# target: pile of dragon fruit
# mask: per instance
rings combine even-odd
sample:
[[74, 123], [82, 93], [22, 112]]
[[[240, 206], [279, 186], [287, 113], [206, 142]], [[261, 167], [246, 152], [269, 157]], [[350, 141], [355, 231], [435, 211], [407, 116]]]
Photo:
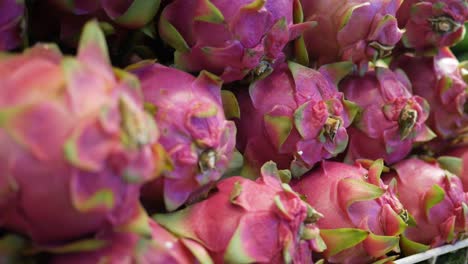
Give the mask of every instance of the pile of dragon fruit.
[[313, 263], [382, 264], [468, 238], [468, 63], [458, 61], [468, 49], [455, 44], [464, 42], [465, 24], [468, 19], [467, 0], [31, 0], [0, 0], [0, 263], [13, 264], [126, 264]]

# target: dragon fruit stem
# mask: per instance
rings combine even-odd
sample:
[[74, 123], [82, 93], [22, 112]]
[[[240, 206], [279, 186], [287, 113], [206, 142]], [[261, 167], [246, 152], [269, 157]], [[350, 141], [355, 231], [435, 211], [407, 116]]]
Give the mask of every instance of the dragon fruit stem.
[[406, 106], [402, 110], [398, 121], [400, 134], [401, 139], [404, 140], [410, 135], [417, 121], [418, 115], [417, 111]]
[[217, 159], [217, 155], [214, 149], [207, 149], [200, 154], [198, 163], [200, 172], [202, 173], [204, 172], [215, 168], [215, 166]]
[[377, 52], [377, 58], [374, 59], [380, 59], [385, 58], [391, 55], [394, 48], [394, 46], [390, 46], [384, 45], [376, 41], [371, 41], [368, 46], [376, 50]]
[[457, 31], [462, 25], [453, 20], [451, 17], [447, 16], [438, 16], [440, 17], [430, 18], [428, 19], [431, 23], [434, 32], [436, 32], [442, 34], [451, 33]]
[[324, 130], [325, 134], [330, 140], [330, 141], [334, 141], [334, 139], [336, 135], [337, 132], [342, 125], [342, 121], [338, 117], [330, 116], [329, 116], [326, 121], [324, 126]]

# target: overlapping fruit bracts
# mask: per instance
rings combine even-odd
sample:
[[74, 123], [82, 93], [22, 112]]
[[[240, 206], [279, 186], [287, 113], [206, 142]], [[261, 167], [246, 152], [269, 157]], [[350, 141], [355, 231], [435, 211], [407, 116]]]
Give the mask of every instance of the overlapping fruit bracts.
[[299, 180], [292, 183], [292, 188], [297, 192], [304, 195], [309, 203], [325, 216], [317, 221], [317, 225], [320, 229], [320, 233], [327, 247], [324, 255], [330, 263], [353, 263], [360, 264], [369, 263], [386, 258], [386, 254], [392, 251], [398, 252], [399, 236], [406, 228], [406, 211], [397, 198], [392, 188], [384, 184], [380, 178], [383, 168], [383, 160], [378, 160], [372, 163], [364, 162], [371, 166], [366, 170], [361, 164], [350, 165], [336, 162], [323, 161], [320, 167], [304, 176]]
[[198, 241], [207, 248], [215, 263], [312, 263], [312, 250], [320, 251], [324, 249], [324, 244], [319, 235], [319, 231], [313, 223], [321, 216], [305, 202], [287, 184], [281, 183], [276, 165], [272, 162], [268, 162], [262, 167], [260, 177], [255, 181], [238, 176], [225, 179], [219, 182], [217, 186], [218, 191], [206, 200], [175, 213], [155, 216], [156, 221], [178, 236]]
[[97, 236], [103, 243], [99, 245], [96, 250], [90, 251], [77, 252], [71, 254], [55, 255], [50, 262], [52, 264], [68, 264], [101, 263], [126, 263], [157, 264], [190, 264], [194, 263], [209, 264], [213, 262], [204, 248], [195, 241], [188, 239], [178, 239], [152, 220], [147, 220], [151, 230], [151, 237], [142, 237], [133, 233], [104, 231]]
[[168, 169], [163, 173], [163, 179], [148, 185], [143, 192], [143, 196], [152, 197], [161, 195], [156, 191], [159, 184], [163, 184], [165, 205], [168, 210], [174, 210], [183, 204], [192, 193], [204, 185], [217, 181], [227, 168], [235, 147], [236, 128], [233, 122], [225, 119], [221, 98], [221, 87], [222, 81], [216, 76], [204, 71], [196, 78], [184, 72], [158, 64], [144, 62], [133, 67], [132, 71], [140, 78], [147, 109], [153, 112], [153, 116], [156, 121], [161, 132], [160, 143], [166, 150], [170, 165]]
[[468, 115], [465, 108], [468, 101], [467, 85], [463, 79], [459, 62], [448, 48], [444, 48], [439, 50], [438, 54], [433, 57], [419, 57], [408, 54], [401, 55], [394, 60], [391, 65], [394, 69], [398, 68], [403, 70], [411, 81], [413, 93], [426, 99], [431, 107], [431, 114], [427, 123], [437, 134], [442, 139], [452, 139], [460, 133], [460, 130], [468, 126]]
[[123, 224], [131, 218], [139, 207], [139, 187], [153, 175], [155, 169], [151, 146], [157, 138], [157, 130], [150, 116], [143, 111], [143, 103], [137, 78], [120, 70], [113, 70], [110, 66], [104, 37], [96, 22], [90, 22], [85, 26], [77, 57], [63, 57], [54, 46], [39, 45], [19, 55], [8, 55], [0, 57], [0, 150], [0, 226], [26, 235], [39, 243], [54, 242], [76, 238], [96, 231], [104, 226], [115, 226]]
[[55, 4], [65, 11], [75, 15], [93, 15], [103, 11], [108, 18], [113, 22], [123, 27], [132, 29], [137, 28], [141, 28], [151, 21], [157, 12], [161, 1], [159, 0], [49, 0], [50, 2]]
[[401, 202], [408, 211], [410, 218], [408, 227], [402, 236], [400, 243], [402, 251], [407, 255], [421, 252], [430, 248], [453, 242], [467, 234], [468, 230], [468, 193], [464, 193], [461, 181], [458, 177], [448, 171], [443, 169], [435, 162], [430, 163], [415, 158], [411, 158], [393, 165], [395, 171], [385, 175], [384, 181], [389, 182], [396, 178], [395, 190]]
[[344, 151], [348, 142], [347, 128], [352, 121], [356, 113], [355, 105], [345, 100], [342, 93], [337, 90], [336, 83], [351, 70], [353, 64], [346, 62], [322, 67], [319, 71], [313, 70], [292, 62], [281, 64], [270, 76], [251, 84], [249, 93], [240, 91], [238, 98], [241, 113], [238, 125], [238, 148], [244, 153], [246, 165], [256, 174], [263, 163], [270, 160], [277, 162], [280, 169], [291, 169], [294, 176], [299, 176], [321, 160], [327, 158], [331, 158]]
[[443, 152], [444, 157], [448, 156], [449, 157], [456, 157], [461, 159], [461, 165], [455, 173], [455, 174], [459, 176], [462, 182], [464, 191], [468, 193], [468, 145], [464, 145], [462, 146], [456, 147], [449, 150], [444, 153]]
[[301, 11], [299, 0], [277, 0], [273, 1], [259, 0], [236, 0], [232, 1], [216, 0], [199, 0], [193, 1], [175, 0], [164, 9], [159, 24], [159, 31], [162, 38], [175, 49], [175, 62], [178, 67], [187, 71], [193, 72], [205, 69], [218, 75], [226, 82], [240, 80], [250, 73], [255, 77], [260, 77], [270, 73], [273, 64], [284, 59], [283, 49], [288, 42], [300, 36], [302, 32], [312, 26], [312, 22], [293, 24], [301, 21]]
[[401, 0], [372, 0], [368, 1], [360, 0], [332, 1], [319, 0], [314, 1], [302, 0], [303, 11], [305, 20], [310, 20], [317, 21], [318, 25], [312, 29], [304, 33], [305, 43], [310, 59], [321, 65], [338, 61], [349, 60], [355, 63], [366, 67], [368, 61], [379, 59], [390, 55], [393, 48], [398, 42], [402, 36], [402, 32], [398, 27], [396, 18], [395, 18], [397, 10], [403, 1]]
[[417, 51], [425, 51], [446, 46], [451, 46], [462, 40], [465, 32], [464, 23], [468, 18], [468, 3], [464, 0], [405, 0], [397, 13], [398, 25], [406, 30], [402, 38], [403, 45], [407, 48], [415, 49]]
[[16, 0], [2, 0], [0, 3], [0, 51], [9, 50], [16, 48], [21, 45], [22, 41], [22, 27], [21, 22], [23, 18], [25, 10], [24, 1]]
[[385, 162], [392, 163], [399, 161], [409, 154], [414, 143], [427, 141], [436, 136], [425, 124], [429, 114], [429, 105], [425, 99], [411, 94], [411, 85], [404, 73], [399, 70], [394, 71], [384, 68], [376, 68], [362, 76], [351, 76], [340, 83], [340, 89], [347, 99], [357, 104], [362, 109], [353, 127], [349, 128], [350, 141], [347, 153], [347, 161], [352, 161], [360, 158], [373, 159], [384, 158]]

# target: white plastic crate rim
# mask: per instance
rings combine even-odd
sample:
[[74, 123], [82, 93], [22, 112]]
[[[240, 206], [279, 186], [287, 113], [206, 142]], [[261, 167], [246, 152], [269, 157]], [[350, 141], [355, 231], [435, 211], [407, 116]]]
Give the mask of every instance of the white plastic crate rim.
[[[411, 264], [420, 262], [428, 259], [430, 264], [435, 264], [438, 256], [440, 256], [460, 249], [468, 247], [468, 239], [466, 239], [456, 243], [452, 245], [447, 245], [429, 250], [425, 252], [413, 255], [403, 258], [394, 261], [395, 264]], [[468, 262], [468, 257], [465, 253], [465, 259], [464, 263], [467, 264]]]

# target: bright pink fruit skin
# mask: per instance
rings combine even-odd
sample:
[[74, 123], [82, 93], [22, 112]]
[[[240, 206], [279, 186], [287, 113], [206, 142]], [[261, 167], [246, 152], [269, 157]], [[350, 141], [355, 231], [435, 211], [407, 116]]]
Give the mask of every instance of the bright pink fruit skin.
[[0, 3], [0, 51], [9, 50], [13, 49], [19, 46], [22, 42], [21, 35], [21, 22], [23, 18], [25, 6], [21, 1], [13, 0], [2, 0]]
[[302, 0], [305, 20], [317, 21], [318, 25], [304, 33], [305, 42], [309, 56], [320, 65], [343, 60], [350, 60], [355, 63], [365, 65], [370, 61], [383, 57], [388, 56], [393, 48], [398, 42], [402, 36], [402, 32], [398, 27], [396, 17], [396, 12], [403, 1], [399, 0], [373, 0], [369, 1], [359, 0], [333, 1], [334, 0], [322, 1], [316, 1]]
[[405, 33], [402, 39], [403, 45], [407, 48], [411, 48], [417, 51], [421, 51], [429, 49], [435, 49], [447, 46], [451, 46], [455, 44], [463, 38], [465, 29], [463, 24], [468, 18], [468, 5], [466, 1], [462, 0], [405, 0], [402, 5], [397, 14], [398, 22], [400, 27], [405, 29]]
[[191, 251], [199, 252], [206, 256], [208, 256], [205, 250], [197, 243], [191, 240], [185, 239], [178, 239], [152, 220], [148, 220], [151, 228], [151, 234], [152, 238], [145, 238], [133, 233], [127, 233], [121, 232], [117, 233], [103, 231], [95, 237], [106, 242], [106, 246], [91, 252], [57, 255], [52, 258], [50, 264], [70, 264], [115, 263], [130, 264], [130, 263], [153, 264], [186, 264], [199, 263], [199, 259], [197, 259]]
[[95, 22], [86, 25], [77, 58], [63, 58], [59, 51], [51, 46], [37, 46], [19, 55], [8, 55], [0, 58], [0, 140], [0, 226], [28, 236], [38, 243], [55, 242], [72, 239], [94, 232], [103, 227], [123, 224], [132, 216], [139, 203], [139, 189], [144, 181], [148, 181], [155, 168], [150, 146], [157, 138], [156, 130], [150, 128], [153, 120], [143, 112], [143, 104], [136, 77], [120, 71], [113, 71], [107, 58], [104, 38]]
[[459, 66], [459, 62], [448, 48], [444, 48], [439, 50], [438, 54], [433, 57], [418, 57], [407, 54], [400, 56], [393, 61], [391, 67], [394, 69], [399, 68], [404, 71], [411, 81], [413, 93], [426, 99], [431, 107], [431, 114], [427, 123], [437, 134], [442, 139], [450, 139], [456, 136], [459, 130], [468, 126], [468, 114], [464, 112], [464, 107], [468, 100], [467, 86], [463, 79]]
[[220, 76], [226, 83], [241, 79], [253, 71], [253, 75], [261, 75], [265, 69], [259, 69], [266, 64], [271, 65], [284, 59], [283, 49], [288, 42], [296, 38], [305, 30], [311, 27], [312, 22], [293, 24], [293, 13], [297, 13], [297, 0], [282, 0], [268, 1], [236, 0], [231, 1], [219, 0], [199, 0], [193, 1], [175, 0], [164, 9], [159, 24], [159, 31], [162, 38], [176, 49], [175, 56], [175, 62], [177, 66], [187, 71], [193, 72], [205, 69]]
[[[380, 164], [374, 163], [368, 171], [359, 164], [351, 165], [336, 162], [322, 161], [321, 166], [305, 175], [299, 180], [294, 181], [291, 185], [295, 191], [305, 196], [308, 202], [325, 216], [317, 221], [317, 225], [321, 230], [321, 235], [327, 245], [327, 249], [324, 255], [330, 263], [362, 264], [371, 263], [377, 259], [384, 257], [386, 253], [395, 249], [398, 245], [398, 235], [405, 229], [406, 225], [400, 215], [404, 213], [404, 209], [392, 189], [380, 180], [380, 174], [383, 167], [381, 159]], [[338, 230], [342, 228], [351, 228], [364, 233], [360, 239], [353, 237], [340, 237], [339, 232], [335, 236], [327, 235], [325, 231]], [[387, 242], [373, 237], [374, 235], [388, 238]], [[342, 246], [342, 250], [335, 254], [331, 253]], [[328, 240], [328, 236], [335, 239]], [[350, 244], [356, 239], [355, 244]]]
[[[386, 163], [394, 163], [404, 158], [410, 153], [413, 143], [428, 141], [434, 137], [433, 133], [425, 124], [429, 114], [429, 106], [426, 100], [419, 96], [411, 94], [411, 85], [402, 71], [393, 71], [383, 68], [377, 68], [368, 72], [363, 76], [351, 76], [340, 83], [340, 89], [347, 99], [357, 104], [362, 110], [353, 127], [349, 127], [350, 142], [347, 154], [347, 160], [352, 161], [360, 158], [373, 159], [384, 158]], [[407, 119], [403, 119], [406, 114]]]
[[[252, 168], [257, 171], [264, 162], [271, 160], [275, 161], [280, 169], [291, 169], [294, 175], [296, 170], [302, 171], [307, 170], [322, 159], [333, 157], [345, 150], [348, 142], [348, 135], [346, 130], [354, 117], [352, 104], [343, 99], [343, 95], [337, 89], [326, 69], [322, 68], [318, 71], [291, 62], [288, 64], [282, 64], [270, 75], [264, 79], [251, 84], [248, 95], [247, 91], [239, 93], [238, 99], [241, 112], [240, 119], [238, 123], [238, 147], [245, 155], [245, 162]], [[333, 118], [337, 125], [336, 127], [331, 126], [327, 128], [328, 118]]]
[[[132, 70], [141, 80], [143, 93], [146, 104], [154, 108], [153, 116], [161, 132], [160, 143], [165, 149], [171, 164], [170, 168], [163, 173], [164, 180], [154, 184], [164, 183], [164, 199], [167, 210], [174, 210], [187, 201], [189, 195], [204, 185], [217, 181], [227, 168], [235, 147], [236, 128], [233, 121], [226, 121], [221, 101], [221, 81], [215, 76], [203, 71], [197, 79], [190, 74], [158, 64], [149, 64]], [[143, 196], [157, 196], [161, 194], [154, 192], [159, 187], [144, 187]]]
[[[288, 259], [293, 263], [312, 263], [312, 249], [317, 250], [318, 229], [309, 222], [305, 222], [308, 217], [316, 217], [316, 213], [310, 214], [311, 209], [287, 184], [280, 183], [274, 163], [269, 162], [262, 169], [262, 175], [255, 181], [238, 176], [225, 179], [219, 182], [217, 186], [218, 191], [212, 195], [208, 199], [175, 213], [167, 215], [156, 215], [155, 219], [163, 226], [180, 237], [191, 238], [205, 246], [215, 263], [285, 263]], [[307, 233], [311, 235], [306, 238], [302, 237]]]
[[[458, 177], [444, 170], [436, 163], [430, 163], [415, 158], [411, 158], [393, 165], [395, 171], [385, 175], [384, 179], [387, 183], [394, 178], [397, 180], [396, 191], [401, 202], [405, 207], [416, 223], [415, 227], [411, 225], [405, 231], [404, 236], [408, 239], [415, 242], [432, 247], [437, 247], [446, 243], [450, 243], [458, 239], [464, 234], [468, 233], [468, 193], [464, 193], [461, 181]], [[412, 246], [402, 241], [402, 249], [405, 254], [409, 254], [416, 253]]]

